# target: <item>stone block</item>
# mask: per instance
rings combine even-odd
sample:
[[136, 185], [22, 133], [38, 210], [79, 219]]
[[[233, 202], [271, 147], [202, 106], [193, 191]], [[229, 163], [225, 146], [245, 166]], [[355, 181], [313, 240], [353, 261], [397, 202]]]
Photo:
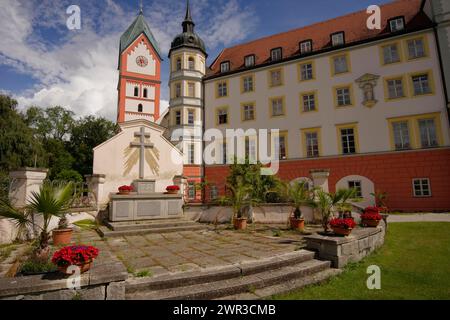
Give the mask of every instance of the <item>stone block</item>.
[[356, 243], [356, 241], [348, 243], [342, 245], [341, 250], [342, 255], [349, 255], [356, 254], [358, 251], [358, 247]]
[[122, 282], [113, 282], [109, 284], [106, 288], [106, 300], [125, 300], [125, 281], [120, 281]]

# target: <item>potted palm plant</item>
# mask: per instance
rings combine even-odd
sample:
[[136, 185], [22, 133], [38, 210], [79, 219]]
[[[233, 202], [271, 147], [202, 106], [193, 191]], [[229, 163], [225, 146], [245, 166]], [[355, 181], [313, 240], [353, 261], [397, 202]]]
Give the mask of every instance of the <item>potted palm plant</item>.
[[301, 207], [304, 206], [315, 207], [314, 199], [314, 195], [313, 191], [308, 188], [306, 181], [296, 181], [291, 183], [287, 182], [279, 181], [277, 184], [276, 191], [280, 197], [289, 203], [292, 207], [291, 213], [289, 216], [290, 225], [292, 229], [304, 230], [304, 220], [303, 215], [301, 211]]
[[[12, 207], [10, 203], [0, 200], [0, 216], [14, 221], [19, 228], [23, 230], [29, 226], [38, 227], [40, 231], [38, 238], [38, 244], [33, 253], [37, 260], [48, 260], [50, 250], [49, 245], [50, 233], [48, 229], [52, 217], [61, 218], [69, 209], [74, 197], [73, 192], [73, 184], [70, 182], [66, 184], [53, 184], [50, 182], [45, 182], [40, 188], [39, 192], [32, 192], [29, 204], [23, 210]], [[36, 225], [34, 222], [34, 214], [38, 215], [42, 217], [42, 224]]]
[[246, 229], [248, 217], [245, 214], [245, 209], [250, 207], [256, 204], [258, 200], [252, 197], [252, 186], [244, 184], [240, 178], [235, 185], [227, 184], [227, 188], [230, 194], [226, 196], [220, 198], [218, 202], [223, 205], [228, 205], [232, 207], [232, 220], [235, 230], [241, 230]]
[[329, 233], [329, 223], [330, 219], [333, 215], [334, 210], [337, 208], [342, 201], [349, 193], [348, 189], [339, 189], [334, 193], [329, 193], [319, 189], [316, 193], [315, 204], [321, 217], [321, 223], [325, 233]]

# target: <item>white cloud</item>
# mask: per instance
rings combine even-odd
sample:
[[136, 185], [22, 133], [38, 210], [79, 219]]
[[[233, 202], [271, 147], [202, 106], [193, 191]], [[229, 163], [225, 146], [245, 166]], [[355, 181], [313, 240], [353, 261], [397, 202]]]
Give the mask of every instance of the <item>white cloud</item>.
[[[8, 0], [3, 1], [0, 18], [0, 63], [12, 67], [17, 72], [26, 74], [35, 79], [38, 84], [33, 88], [15, 95], [21, 109], [31, 105], [48, 106], [61, 105], [72, 110], [78, 115], [96, 114], [115, 120], [117, 104], [117, 89], [118, 73], [117, 68], [119, 39], [121, 34], [135, 18], [136, 12], [127, 12], [113, 0], [93, 1], [81, 1], [82, 30], [70, 32], [65, 26], [67, 16], [65, 11], [69, 3], [57, 0], [47, 0], [39, 2]], [[250, 8], [242, 8], [237, 1], [214, 1], [214, 4], [205, 0], [190, 1], [194, 20], [197, 24], [197, 32], [202, 36], [208, 48], [212, 49], [245, 39], [254, 29], [257, 21]], [[181, 32], [181, 22], [184, 17], [184, 4], [157, 1], [143, 11], [165, 57], [175, 35]], [[167, 106], [167, 84], [162, 84], [161, 113]], [[163, 65], [162, 72], [168, 72], [167, 65]], [[50, 32], [52, 37], [47, 37]]]

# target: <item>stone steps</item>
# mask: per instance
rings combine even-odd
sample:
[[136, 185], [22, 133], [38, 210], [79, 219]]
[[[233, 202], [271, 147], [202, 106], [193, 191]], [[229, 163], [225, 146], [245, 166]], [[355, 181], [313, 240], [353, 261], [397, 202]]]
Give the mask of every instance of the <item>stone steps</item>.
[[276, 293], [281, 292], [285, 289], [317, 282], [334, 274], [333, 272], [324, 272], [330, 269], [330, 262], [313, 259], [315, 253], [305, 250], [301, 250], [254, 262], [248, 262], [220, 268], [213, 268], [202, 271], [194, 271], [167, 275], [146, 279], [128, 279], [126, 283], [126, 299], [139, 300], [167, 299], [176, 300], [209, 299], [217, 299], [226, 297], [235, 298], [245, 294], [251, 299], [257, 299]]
[[342, 271], [341, 269], [325, 269], [325, 270], [299, 278], [290, 280], [279, 284], [277, 284], [263, 288], [254, 290], [254, 292], [250, 292], [231, 295], [226, 296], [216, 299], [219, 300], [253, 300], [266, 299], [272, 297], [273, 295], [284, 294], [300, 289], [310, 285], [322, 283], [326, 281], [331, 277], [339, 275]]
[[187, 220], [173, 219], [166, 219], [159, 221], [155, 221], [119, 222], [109, 222], [107, 226], [102, 226], [99, 228], [99, 232], [102, 237], [114, 237], [125, 236], [140, 235], [156, 233], [166, 233], [186, 231], [195, 231], [208, 229], [206, 225]]

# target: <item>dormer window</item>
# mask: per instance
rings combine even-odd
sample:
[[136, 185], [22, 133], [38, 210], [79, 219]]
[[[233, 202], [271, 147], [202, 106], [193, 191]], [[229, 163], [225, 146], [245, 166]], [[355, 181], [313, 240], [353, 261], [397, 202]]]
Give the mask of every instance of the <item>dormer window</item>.
[[300, 50], [300, 54], [304, 54], [308, 53], [312, 51], [312, 40], [306, 40], [301, 42], [300, 42], [299, 46]]
[[250, 67], [255, 65], [255, 55], [249, 55], [244, 58], [244, 63], [245, 67]]
[[344, 32], [339, 32], [332, 34], [331, 37], [332, 46], [340, 46], [345, 44], [345, 39]]
[[230, 62], [228, 61], [224, 62], [223, 61], [220, 65], [220, 69], [221, 73], [224, 73], [229, 71], [230, 69]]
[[397, 18], [390, 19], [389, 22], [390, 32], [396, 32], [401, 31], [405, 28], [404, 17], [395, 17]]
[[282, 59], [282, 48], [275, 48], [271, 50], [271, 61], [277, 61]]

